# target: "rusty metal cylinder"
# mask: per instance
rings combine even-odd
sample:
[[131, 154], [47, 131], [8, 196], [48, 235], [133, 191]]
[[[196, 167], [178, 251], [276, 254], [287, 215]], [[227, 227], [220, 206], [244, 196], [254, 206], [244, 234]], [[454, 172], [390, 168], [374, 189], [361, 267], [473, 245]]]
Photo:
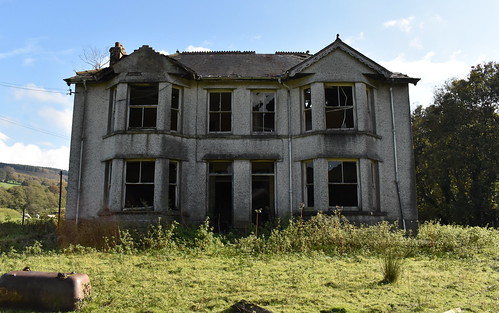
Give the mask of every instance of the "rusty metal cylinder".
[[3, 274], [0, 278], [0, 307], [19, 309], [31, 309], [43, 311], [70, 311], [78, 309], [81, 302], [90, 295], [91, 287], [88, 275], [83, 274], [48, 272], [26, 271], [13, 271]]

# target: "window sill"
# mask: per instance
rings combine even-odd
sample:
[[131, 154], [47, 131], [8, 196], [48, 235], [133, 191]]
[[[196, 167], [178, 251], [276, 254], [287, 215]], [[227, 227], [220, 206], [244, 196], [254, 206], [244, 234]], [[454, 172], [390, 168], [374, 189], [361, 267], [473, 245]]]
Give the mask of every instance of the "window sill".
[[346, 210], [340, 211], [334, 210], [322, 211], [308, 210], [304, 209], [302, 217], [311, 217], [316, 215], [320, 212], [325, 215], [335, 215], [339, 213], [340, 215], [345, 216], [387, 216], [387, 212], [375, 211], [361, 211], [357, 210], [357, 211], [350, 210], [350, 211]]

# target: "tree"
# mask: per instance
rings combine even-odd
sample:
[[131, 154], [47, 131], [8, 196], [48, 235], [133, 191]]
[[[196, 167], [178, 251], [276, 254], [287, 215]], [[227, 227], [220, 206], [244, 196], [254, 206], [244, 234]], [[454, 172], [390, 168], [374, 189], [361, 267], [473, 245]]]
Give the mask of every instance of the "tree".
[[88, 65], [89, 65], [93, 68], [91, 69], [97, 70], [101, 69], [106, 65], [109, 63], [109, 56], [107, 50], [108, 49], [100, 50], [94, 47], [89, 47], [91, 48], [86, 48], [83, 50], [83, 54], [79, 56], [82, 61]]
[[483, 225], [499, 226], [498, 202], [499, 180], [499, 64], [491, 62], [473, 67], [467, 78], [451, 80], [435, 92], [434, 103], [426, 108], [418, 107], [412, 115], [412, 122], [416, 163], [418, 206], [421, 219], [440, 219], [446, 223], [455, 223], [467, 225]]

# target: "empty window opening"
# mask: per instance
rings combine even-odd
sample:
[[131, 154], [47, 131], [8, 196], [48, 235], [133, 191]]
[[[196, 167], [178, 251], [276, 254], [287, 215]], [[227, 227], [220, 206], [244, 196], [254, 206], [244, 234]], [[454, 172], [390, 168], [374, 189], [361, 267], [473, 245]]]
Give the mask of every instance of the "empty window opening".
[[178, 190], [179, 174], [178, 167], [179, 163], [176, 161], [170, 161], [169, 164], [169, 173], [168, 171], [169, 179], [169, 189], [168, 193], [169, 209], [172, 210], [178, 210], [179, 208], [179, 201], [178, 197], [179, 193]]
[[273, 222], [275, 218], [275, 183], [274, 162], [266, 162], [256, 161], [251, 163], [252, 167], [252, 222], [256, 224], [256, 210], [258, 210], [259, 225], [262, 225], [268, 222]]
[[254, 92], [252, 95], [253, 129], [253, 132], [275, 132], [275, 93], [271, 92]]
[[375, 114], [374, 97], [374, 93], [373, 88], [368, 87], [367, 89], [366, 87], [367, 108], [368, 115], [367, 119], [367, 130], [376, 133], [376, 123]]
[[339, 128], [353, 128], [354, 124], [353, 107], [354, 103], [353, 98], [353, 90], [352, 86], [330, 86], [325, 88], [325, 104], [326, 124], [326, 128], [332, 129]]
[[314, 207], [314, 172], [313, 161], [308, 161], [304, 162], [304, 167], [305, 193], [304, 192], [305, 197], [304, 202], [307, 207], [312, 208]]
[[231, 92], [209, 92], [209, 132], [230, 132], [232, 128], [231, 129], [232, 119], [232, 114], [231, 103], [232, 97]]
[[154, 202], [154, 183], [155, 161], [126, 161], [125, 190], [125, 209], [152, 209]]
[[371, 207], [372, 211], [378, 211], [380, 207], [379, 200], [379, 171], [378, 162], [371, 159], [370, 164], [370, 170], [371, 168], [370, 175], [370, 195]]
[[303, 99], [304, 107], [303, 105], [304, 121], [304, 125], [305, 131], [309, 131], [312, 130], [312, 105], [311, 92], [311, 88], [307, 88], [303, 90]]
[[233, 224], [233, 193], [232, 162], [224, 161], [220, 162], [209, 162], [209, 210], [208, 214], [210, 218], [210, 221], [216, 232], [226, 232], [230, 230]]
[[329, 207], [333, 208], [340, 207], [358, 207], [358, 193], [357, 162], [353, 161], [328, 161], [328, 185]]
[[130, 85], [129, 117], [128, 124], [129, 128], [155, 128], [157, 119], [158, 93], [158, 84], [154, 84], [150, 85]]
[[179, 129], [180, 106], [180, 90], [177, 88], [172, 88], [171, 105], [170, 127], [170, 130], [174, 131], [178, 131]]

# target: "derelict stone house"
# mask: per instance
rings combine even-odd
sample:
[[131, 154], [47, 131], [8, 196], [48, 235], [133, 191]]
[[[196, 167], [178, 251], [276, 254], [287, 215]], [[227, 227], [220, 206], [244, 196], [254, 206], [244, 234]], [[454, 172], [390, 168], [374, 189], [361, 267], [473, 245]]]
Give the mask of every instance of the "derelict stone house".
[[66, 218], [77, 221], [81, 219], [154, 220], [161, 215], [171, 215], [185, 222], [199, 223], [209, 216], [216, 229], [243, 228], [255, 219], [255, 210], [261, 208], [260, 221], [285, 218], [298, 213], [303, 202], [305, 213], [340, 209], [352, 222], [373, 223], [383, 220], [400, 221], [408, 228], [417, 227], [414, 164], [411, 133], [408, 83], [416, 84], [419, 79], [391, 72], [338, 39], [315, 54], [292, 52], [261, 54], [253, 52], [195, 52], [164, 55], [145, 45], [128, 55], [119, 42], [111, 50], [110, 67], [82, 72], [64, 81], [75, 86], [74, 109]]

